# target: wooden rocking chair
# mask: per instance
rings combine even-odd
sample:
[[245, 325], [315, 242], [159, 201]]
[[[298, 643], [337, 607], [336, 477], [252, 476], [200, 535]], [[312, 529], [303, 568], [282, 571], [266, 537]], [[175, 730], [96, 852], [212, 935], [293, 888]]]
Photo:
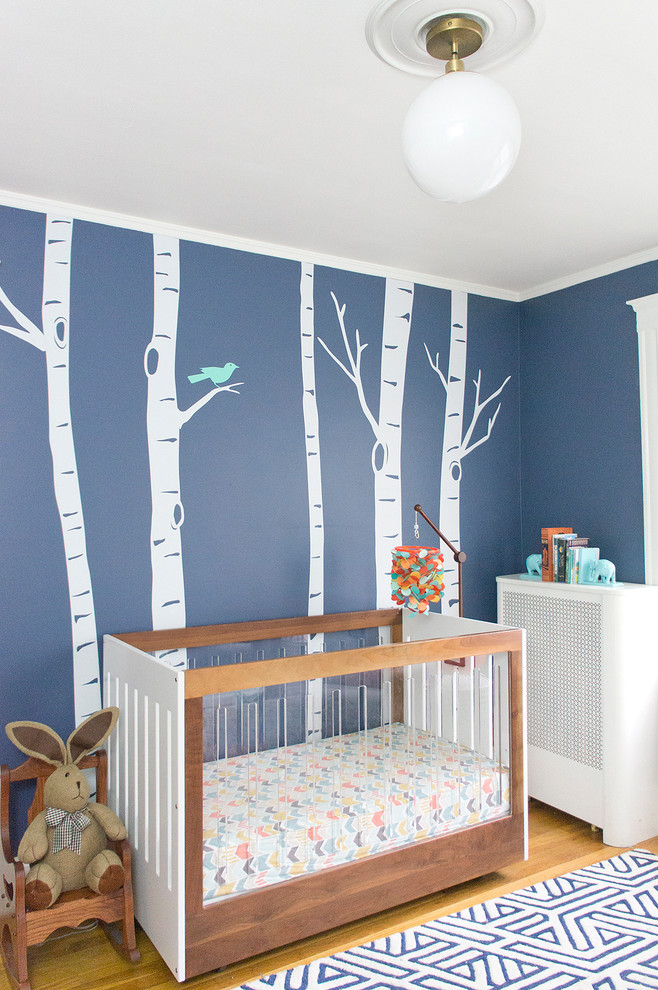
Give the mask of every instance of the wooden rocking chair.
[[[76, 927], [87, 920], [98, 918], [111, 942], [120, 954], [132, 962], [137, 962], [140, 958], [135, 936], [130, 844], [127, 839], [107, 844], [120, 856], [125, 874], [123, 888], [108, 894], [97, 894], [87, 887], [62, 893], [53, 906], [42, 910], [25, 909], [25, 866], [13, 858], [9, 833], [9, 789], [11, 783], [27, 780], [36, 780], [36, 791], [27, 817], [30, 823], [44, 808], [44, 783], [56, 767], [41, 760], [31, 757], [12, 771], [5, 765], [0, 767], [0, 946], [9, 979], [16, 990], [31, 990], [27, 967], [27, 948], [42, 942], [55, 930], [62, 927]], [[81, 759], [77, 765], [83, 769], [94, 769], [96, 774], [96, 801], [107, 804], [107, 755], [102, 749]]]

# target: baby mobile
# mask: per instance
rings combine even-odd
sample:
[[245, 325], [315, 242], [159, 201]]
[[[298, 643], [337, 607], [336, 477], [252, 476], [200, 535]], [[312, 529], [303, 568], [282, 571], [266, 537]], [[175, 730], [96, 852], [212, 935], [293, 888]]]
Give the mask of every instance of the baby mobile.
[[[391, 596], [394, 603], [420, 613], [428, 612], [431, 603], [440, 601], [444, 594], [444, 573], [443, 569], [444, 557], [438, 547], [417, 546], [397, 546], [392, 550]], [[458, 566], [459, 604], [459, 614], [462, 615], [462, 565], [467, 555], [454, 547], [423, 512], [421, 506], [417, 504], [415, 508], [414, 537], [419, 540], [418, 514], [420, 514], [450, 549]]]

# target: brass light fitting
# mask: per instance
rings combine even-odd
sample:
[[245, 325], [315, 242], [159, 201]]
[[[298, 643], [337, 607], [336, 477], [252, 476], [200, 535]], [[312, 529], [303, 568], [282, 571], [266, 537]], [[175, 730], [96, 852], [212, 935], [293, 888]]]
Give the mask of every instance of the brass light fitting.
[[[438, 3], [434, 0], [371, 0], [373, 6], [366, 21], [366, 38], [371, 49], [379, 58], [400, 70], [428, 77], [444, 76], [443, 66], [437, 65], [437, 60], [451, 61], [453, 51], [450, 33], [457, 28], [457, 59], [470, 56], [468, 68], [478, 72], [485, 71], [503, 62], [524, 49], [541, 28], [544, 18], [544, 6], [550, 6], [549, 0], [470, 0], [463, 8], [448, 0]], [[448, 53], [434, 52], [434, 39], [447, 36], [446, 43], [438, 42], [440, 50], [447, 43]], [[426, 44], [429, 32], [429, 50]]]
[[455, 14], [440, 17], [430, 23], [425, 40], [426, 50], [433, 58], [447, 61], [445, 73], [464, 70], [464, 66], [461, 56], [467, 57], [475, 52], [481, 47], [483, 39], [483, 32], [481, 24], [472, 18]]

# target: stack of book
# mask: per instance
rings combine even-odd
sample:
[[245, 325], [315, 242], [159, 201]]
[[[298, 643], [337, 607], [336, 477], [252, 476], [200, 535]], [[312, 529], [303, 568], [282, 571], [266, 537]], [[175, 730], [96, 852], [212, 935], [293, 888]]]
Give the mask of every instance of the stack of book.
[[594, 579], [593, 569], [600, 556], [599, 547], [590, 547], [588, 538], [580, 537], [569, 527], [548, 527], [541, 530], [542, 548], [542, 580], [576, 584], [592, 583]]

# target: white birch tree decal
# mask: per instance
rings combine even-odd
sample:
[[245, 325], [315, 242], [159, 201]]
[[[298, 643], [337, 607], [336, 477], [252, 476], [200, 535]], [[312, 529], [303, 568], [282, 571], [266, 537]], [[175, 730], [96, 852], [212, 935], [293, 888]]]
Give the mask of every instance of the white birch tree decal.
[[100, 672], [94, 602], [87, 555], [85, 530], [75, 451], [70, 405], [69, 349], [70, 319], [70, 274], [73, 219], [49, 214], [46, 219], [41, 328], [36, 325], [11, 301], [0, 286], [0, 300], [18, 326], [2, 325], [1, 329], [44, 352], [46, 364], [49, 434], [53, 469], [54, 491], [62, 532], [67, 570], [72, 635], [75, 724], [101, 707]]
[[341, 361], [322, 339], [317, 339], [355, 387], [361, 408], [374, 436], [371, 461], [374, 478], [376, 586], [376, 607], [381, 608], [389, 607], [391, 602], [390, 578], [393, 547], [400, 542], [402, 526], [401, 519], [401, 432], [405, 374], [413, 301], [414, 285], [410, 283], [388, 278], [386, 282], [381, 355], [379, 410], [377, 417], [369, 406], [365, 395], [362, 374], [362, 356], [367, 344], [361, 343], [359, 331], [355, 330], [354, 348], [350, 343], [345, 324], [345, 305], [340, 306], [334, 292], [330, 293], [335, 307], [346, 355], [346, 362]]
[[[150, 538], [152, 579], [152, 629], [178, 628], [186, 625], [186, 614], [181, 535], [184, 516], [180, 479], [180, 434], [182, 426], [216, 395], [223, 391], [236, 392], [234, 385], [222, 384], [207, 392], [185, 411], [178, 406], [175, 369], [180, 283], [179, 240], [172, 237], [153, 234], [154, 268], [154, 306], [153, 333], [144, 353], [144, 368], [147, 379], [147, 437], [150, 472], [152, 509]], [[185, 649], [166, 653], [166, 660], [174, 666], [185, 663]], [[220, 369], [207, 368], [194, 378], [212, 380], [212, 373]]]
[[[510, 377], [485, 399], [481, 398], [481, 368], [474, 383], [475, 389], [474, 405], [470, 424], [464, 433], [464, 411], [467, 341], [468, 294], [462, 291], [451, 291], [451, 328], [448, 370], [445, 376], [439, 367], [439, 351], [433, 360], [426, 343], [425, 348], [430, 365], [440, 379], [446, 394], [442, 456], [440, 478], [440, 502], [438, 527], [457, 550], [461, 549], [460, 540], [460, 489], [462, 474], [462, 463], [465, 457], [488, 440], [501, 407], [500, 401], [489, 419], [485, 432], [475, 440], [475, 432], [481, 414], [502, 392]], [[441, 603], [441, 612], [458, 614], [458, 570], [451, 553], [444, 549], [445, 567], [445, 595]]]
[[[302, 401], [305, 441], [309, 527], [309, 560], [308, 615], [321, 615], [324, 611], [324, 522], [318, 410], [317, 403], [315, 365], [314, 286], [314, 265], [302, 262], [300, 281], [300, 338], [302, 381]], [[322, 679], [315, 679], [308, 682], [308, 734], [320, 736], [322, 729]], [[313, 655], [324, 651], [324, 633], [319, 633], [308, 636], [308, 651]]]
[[[324, 610], [324, 528], [319, 430], [315, 369], [314, 290], [314, 265], [302, 263], [300, 285], [300, 311], [301, 357], [307, 482], [309, 525], [309, 568], [308, 615], [321, 615]], [[321, 648], [312, 652], [322, 652]]]

